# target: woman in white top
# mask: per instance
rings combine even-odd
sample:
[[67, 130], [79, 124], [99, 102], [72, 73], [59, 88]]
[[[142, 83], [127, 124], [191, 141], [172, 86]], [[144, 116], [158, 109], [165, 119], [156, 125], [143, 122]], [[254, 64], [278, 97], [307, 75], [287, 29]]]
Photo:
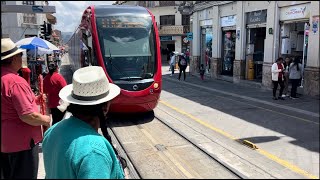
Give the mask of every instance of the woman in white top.
[[[283, 99], [282, 95], [284, 88], [284, 78], [283, 71], [285, 70], [282, 61], [283, 63], [283, 58], [281, 57], [276, 60], [276, 62], [272, 65], [271, 69], [272, 75], [272, 81], [274, 86], [273, 87], [273, 99], [275, 100], [279, 99], [284, 100], [284, 97]], [[279, 83], [280, 85], [280, 90], [278, 98], [276, 97], [276, 93], [278, 86]]]
[[289, 71], [289, 78], [292, 84], [291, 93], [291, 97], [292, 99], [299, 98], [296, 95], [298, 85], [302, 78], [303, 73], [302, 69], [302, 65], [300, 64], [299, 59], [295, 58], [293, 63], [290, 64]]

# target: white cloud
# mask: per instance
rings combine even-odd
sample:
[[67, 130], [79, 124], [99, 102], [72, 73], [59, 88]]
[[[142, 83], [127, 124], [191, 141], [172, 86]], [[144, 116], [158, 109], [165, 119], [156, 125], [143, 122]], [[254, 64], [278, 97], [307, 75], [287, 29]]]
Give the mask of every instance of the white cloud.
[[82, 14], [87, 7], [91, 5], [111, 5], [116, 1], [49, 1], [49, 5], [51, 6], [55, 6], [56, 8], [56, 13], [52, 14], [57, 18], [57, 22], [55, 25], [55, 29], [59, 30], [63, 32], [74, 32], [76, 27], [79, 25]]

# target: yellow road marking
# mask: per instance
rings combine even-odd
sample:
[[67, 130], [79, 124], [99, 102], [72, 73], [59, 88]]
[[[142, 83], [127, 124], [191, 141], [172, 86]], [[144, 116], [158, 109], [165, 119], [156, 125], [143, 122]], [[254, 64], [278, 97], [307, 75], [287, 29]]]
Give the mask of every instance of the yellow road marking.
[[[256, 150], [261, 154], [274, 161], [280, 164], [297, 173], [305, 176], [312, 179], [318, 179], [320, 178], [316, 176], [311, 174], [292, 164], [266, 151], [260, 148]], [[199, 123], [231, 139], [234, 140], [238, 141], [239, 138], [237, 138], [220, 129], [213, 126], [185, 112], [162, 100], [159, 101], [159, 102], [173, 109], [178, 112], [187, 116]]]

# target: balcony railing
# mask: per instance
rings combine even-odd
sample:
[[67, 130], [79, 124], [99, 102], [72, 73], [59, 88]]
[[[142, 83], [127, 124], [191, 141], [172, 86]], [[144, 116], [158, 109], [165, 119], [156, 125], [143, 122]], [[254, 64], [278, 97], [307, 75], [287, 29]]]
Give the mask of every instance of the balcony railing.
[[190, 26], [188, 25], [164, 25], [160, 26], [158, 30], [159, 30], [159, 35], [183, 35], [189, 32], [190, 32]]

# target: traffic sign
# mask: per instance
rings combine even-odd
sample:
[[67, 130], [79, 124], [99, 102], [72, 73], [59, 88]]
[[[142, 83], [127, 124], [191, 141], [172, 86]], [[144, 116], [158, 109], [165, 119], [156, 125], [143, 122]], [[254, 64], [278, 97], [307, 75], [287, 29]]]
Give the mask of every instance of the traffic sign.
[[192, 32], [188, 32], [187, 34], [186, 32], [187, 38], [187, 40], [192, 40], [193, 38], [193, 33]]

